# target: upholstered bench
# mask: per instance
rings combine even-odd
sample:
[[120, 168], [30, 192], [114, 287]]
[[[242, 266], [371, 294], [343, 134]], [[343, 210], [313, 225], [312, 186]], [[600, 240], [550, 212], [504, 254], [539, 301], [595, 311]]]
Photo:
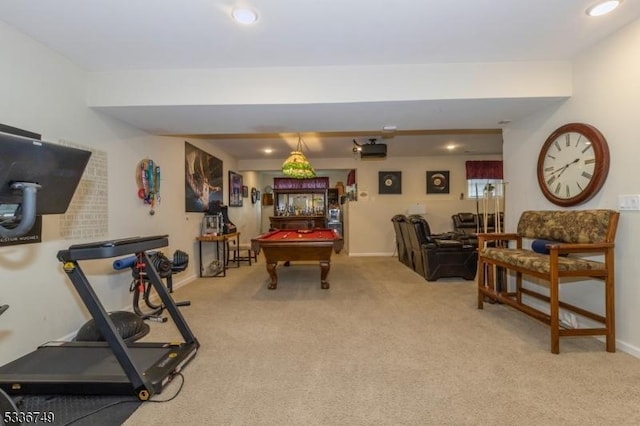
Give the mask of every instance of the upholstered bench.
[[[478, 308], [482, 310], [485, 297], [511, 306], [549, 325], [551, 353], [559, 354], [559, 337], [567, 336], [603, 335], [606, 339], [606, 351], [615, 353], [614, 266], [614, 243], [619, 215], [615, 210], [596, 210], [550, 211], [524, 211], [519, 220], [516, 233], [478, 234]], [[569, 281], [575, 283], [577, 279], [601, 279], [604, 283], [604, 316], [559, 300], [559, 285]], [[603, 325], [601, 327], [585, 328], [562, 328], [560, 322], [560, 308]], [[515, 272], [515, 291], [511, 292], [497, 287], [494, 266]], [[541, 279], [535, 283], [548, 286], [547, 295], [522, 285], [523, 274]], [[523, 247], [523, 241], [545, 240], [544, 246], [549, 253], [540, 253]], [[549, 314], [524, 302], [523, 294], [549, 304]], [[515, 247], [507, 246], [511, 242]]]

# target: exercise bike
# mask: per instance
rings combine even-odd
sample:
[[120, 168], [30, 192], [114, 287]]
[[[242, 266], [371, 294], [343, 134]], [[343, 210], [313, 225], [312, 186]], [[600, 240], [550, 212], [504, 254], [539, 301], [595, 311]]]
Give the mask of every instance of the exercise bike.
[[[163, 304], [157, 304], [152, 301], [153, 297], [153, 286], [148, 278], [141, 252], [136, 255], [114, 261], [113, 268], [119, 270], [131, 268], [133, 279], [130, 286], [130, 290], [133, 294], [132, 312], [126, 311], [116, 311], [108, 313], [118, 332], [125, 342], [135, 342], [150, 333], [150, 326], [144, 322], [146, 320], [163, 323], [168, 320], [163, 314], [166, 308]], [[172, 275], [185, 270], [188, 265], [188, 254], [177, 249], [173, 256], [173, 260], [169, 260], [162, 252], [148, 252], [149, 259], [161, 278], [166, 280], [168, 289], [172, 293]], [[100, 341], [104, 340], [93, 318], [83, 325], [79, 330], [74, 340], [79, 341]], [[190, 301], [174, 302], [177, 307], [190, 306]], [[140, 307], [143, 300], [146, 307]]]
[[[165, 309], [165, 305], [153, 303], [151, 295], [152, 286], [149, 281], [145, 269], [145, 263], [138, 259], [130, 265], [131, 267], [133, 279], [131, 283], [130, 290], [133, 294], [133, 309], [135, 313], [143, 319], [158, 322], [165, 322], [168, 320], [162, 314]], [[187, 253], [177, 250], [173, 255], [173, 260], [168, 259], [162, 252], [155, 252], [150, 255], [150, 259], [161, 278], [165, 279], [170, 293], [173, 292], [172, 283], [172, 276], [177, 273], [182, 272], [187, 268], [189, 259]], [[190, 301], [175, 302], [178, 307], [190, 306]], [[146, 308], [141, 308], [141, 298], [144, 302]]]

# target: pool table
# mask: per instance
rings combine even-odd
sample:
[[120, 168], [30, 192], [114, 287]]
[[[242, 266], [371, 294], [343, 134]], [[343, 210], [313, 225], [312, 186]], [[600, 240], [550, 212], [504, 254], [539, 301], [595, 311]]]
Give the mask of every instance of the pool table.
[[343, 238], [333, 229], [316, 228], [312, 229], [291, 230], [287, 229], [270, 231], [251, 240], [252, 250], [258, 253], [262, 250], [266, 259], [266, 267], [271, 279], [268, 289], [277, 289], [277, 279], [276, 267], [278, 261], [319, 261], [321, 270], [321, 288], [327, 290], [330, 286], [326, 279], [330, 269], [330, 260], [332, 251], [338, 253], [342, 250], [344, 243]]

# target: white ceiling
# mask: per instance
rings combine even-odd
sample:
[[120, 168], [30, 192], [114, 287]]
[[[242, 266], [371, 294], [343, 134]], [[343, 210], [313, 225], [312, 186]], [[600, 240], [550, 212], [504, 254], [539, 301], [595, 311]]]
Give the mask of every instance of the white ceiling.
[[[0, 20], [51, 48], [89, 72], [132, 70], [202, 69], [267, 67], [370, 66], [376, 65], [482, 62], [566, 61], [628, 23], [640, 17], [640, 0], [627, 0], [612, 14], [598, 18], [587, 17], [584, 12], [595, 0], [260, 0], [91, 0], [3, 0], [0, 4]], [[296, 106], [279, 105], [227, 106], [202, 106], [196, 114], [192, 108], [168, 105], [160, 107], [112, 107], [104, 112], [153, 133], [214, 137], [221, 148], [240, 159], [261, 157], [258, 149], [268, 145], [285, 155], [298, 138], [277, 136], [282, 133], [302, 131], [310, 156], [345, 157], [345, 144], [350, 150], [352, 138], [364, 143], [370, 137], [381, 137], [380, 123], [398, 125], [396, 136], [388, 141], [390, 155], [443, 154], [442, 144], [458, 141], [464, 151], [477, 154], [501, 152], [501, 134], [471, 136], [469, 131], [442, 133], [439, 129], [497, 129], [506, 109], [510, 119], [517, 119], [561, 100], [520, 98], [508, 100], [458, 100], [442, 108], [438, 101], [386, 102], [352, 105], [348, 104]], [[231, 6], [242, 3], [252, 6], [260, 13], [258, 23], [252, 26], [239, 26], [230, 19]], [[255, 129], [248, 135], [224, 118], [241, 114], [246, 128]], [[425, 123], [424, 114], [411, 114], [417, 109], [427, 112], [438, 109], [437, 121]], [[222, 118], [212, 126], [211, 114]], [[243, 132], [234, 138], [218, 136]], [[287, 115], [286, 126], [278, 118]]]

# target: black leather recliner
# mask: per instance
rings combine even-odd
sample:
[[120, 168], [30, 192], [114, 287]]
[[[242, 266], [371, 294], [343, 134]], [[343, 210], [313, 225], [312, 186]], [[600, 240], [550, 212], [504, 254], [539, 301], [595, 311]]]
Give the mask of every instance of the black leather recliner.
[[413, 227], [407, 217], [404, 217], [404, 220], [399, 221], [400, 229], [405, 243], [406, 251], [407, 261], [406, 265], [410, 268], [415, 270], [415, 266], [414, 266], [416, 262], [415, 257], [415, 252], [413, 249], [412, 237], [411, 236], [415, 231], [412, 229]]
[[419, 243], [419, 254], [414, 251], [414, 270], [422, 275], [430, 282], [444, 277], [461, 277], [470, 281], [475, 278], [477, 267], [477, 249], [466, 239], [459, 239], [460, 235], [456, 233], [432, 234], [427, 221], [422, 216], [410, 216], [409, 220], [413, 225], [416, 235], [416, 239]]
[[454, 231], [458, 233], [470, 234], [479, 232], [480, 230], [478, 219], [478, 217], [476, 214], [469, 212], [460, 212], [452, 215], [453, 227]]
[[409, 241], [405, 239], [405, 233], [402, 228], [406, 226], [404, 224], [407, 219], [404, 215], [399, 214], [394, 216], [393, 216], [391, 220], [393, 224], [395, 233], [396, 247], [398, 255], [398, 260], [407, 266], [412, 267], [411, 261], [409, 255], [408, 249]]
[[416, 215], [405, 216], [400, 214], [393, 217], [392, 221], [396, 235], [396, 243], [398, 248], [399, 260], [429, 281], [437, 280], [442, 277], [461, 277], [468, 280], [474, 279], [477, 267], [477, 248], [470, 244], [468, 236], [452, 232], [441, 234], [432, 234], [428, 222], [422, 216]]
[[475, 247], [460, 240], [437, 240], [433, 243], [426, 244], [422, 247], [425, 271], [424, 276], [429, 281], [434, 281], [440, 278], [449, 277], [461, 277], [466, 280], [474, 280], [477, 269], [477, 251]]
[[[478, 215], [470, 212], [462, 212], [452, 215], [452, 218], [454, 231], [458, 233], [471, 234], [486, 232], [495, 232], [496, 228], [496, 213], [491, 213], [486, 215], [487, 220], [487, 225], [485, 230], [484, 217], [483, 213]], [[504, 231], [504, 216], [501, 211], [498, 216], [500, 219], [500, 229]]]
[[422, 245], [427, 243], [430, 239], [431, 232], [428, 224], [425, 219], [419, 216], [409, 216], [408, 218], [409, 228], [409, 235], [412, 264], [413, 270], [423, 276], [425, 276], [424, 260], [422, 250]]

